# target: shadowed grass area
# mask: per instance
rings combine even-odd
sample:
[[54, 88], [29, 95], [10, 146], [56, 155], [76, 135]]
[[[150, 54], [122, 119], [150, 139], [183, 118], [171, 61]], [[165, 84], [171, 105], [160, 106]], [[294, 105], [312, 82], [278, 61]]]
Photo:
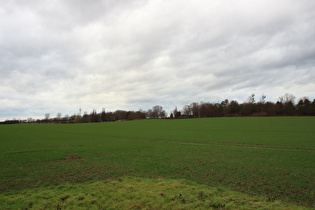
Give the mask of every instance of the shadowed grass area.
[[278, 201], [268, 201], [261, 197], [251, 197], [245, 194], [233, 192], [223, 188], [213, 188], [206, 186], [183, 180], [172, 180], [124, 177], [116, 180], [108, 180], [100, 182], [77, 184], [67, 184], [58, 186], [25, 190], [18, 193], [7, 193], [0, 195], [0, 208], [3, 209], [218, 209], [222, 208], [229, 209], [307, 209]]

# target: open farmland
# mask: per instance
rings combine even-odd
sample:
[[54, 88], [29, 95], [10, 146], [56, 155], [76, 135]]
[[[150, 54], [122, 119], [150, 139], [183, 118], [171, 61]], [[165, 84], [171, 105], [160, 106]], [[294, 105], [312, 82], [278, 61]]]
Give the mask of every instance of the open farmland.
[[102, 123], [78, 124], [32, 124], [4, 125], [0, 126], [0, 187], [1, 193], [17, 193], [22, 190], [68, 184], [93, 182], [117, 179], [121, 177], [130, 177], [162, 179], [176, 179], [192, 181], [199, 184], [214, 187], [220, 187], [254, 196], [263, 196], [269, 201], [279, 200], [309, 207], [314, 207], [315, 187], [314, 179], [315, 173], [315, 117], [251, 117], [249, 118], [219, 118], [168, 120], [148, 120]]

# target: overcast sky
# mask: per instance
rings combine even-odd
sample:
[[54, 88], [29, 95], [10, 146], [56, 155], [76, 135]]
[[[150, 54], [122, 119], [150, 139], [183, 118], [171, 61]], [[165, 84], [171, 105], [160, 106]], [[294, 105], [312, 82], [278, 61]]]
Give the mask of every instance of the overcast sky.
[[94, 0], [1, 0], [0, 9], [0, 121], [13, 118], [24, 119], [28, 117], [43, 118], [46, 112], [53, 118], [59, 111], [63, 115], [77, 114], [80, 107], [89, 113], [95, 108], [99, 113], [103, 107], [107, 111], [148, 109], [160, 104], [169, 112], [176, 106], [180, 109], [185, 105], [194, 102], [220, 102], [225, 99], [236, 100], [240, 103], [245, 102], [250, 94], [255, 93], [257, 102], [263, 93], [267, 96], [266, 100], [276, 102], [278, 98], [286, 93], [294, 94], [297, 100], [307, 95], [312, 101], [315, 97], [315, 0], [309, 0], [189, 0]]

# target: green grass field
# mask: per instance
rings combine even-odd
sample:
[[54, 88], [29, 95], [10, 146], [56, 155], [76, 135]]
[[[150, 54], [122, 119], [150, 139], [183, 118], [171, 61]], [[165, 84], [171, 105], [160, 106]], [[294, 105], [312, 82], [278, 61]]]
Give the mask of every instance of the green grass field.
[[[279, 201], [314, 208], [315, 192], [315, 185], [314, 181], [315, 173], [315, 117], [250, 117], [248, 118], [216, 118], [172, 120], [151, 120], [82, 124], [32, 124], [4, 125], [0, 126], [0, 189], [2, 201], [10, 205], [18, 202], [9, 202], [12, 196], [36, 194], [35, 190], [41, 189], [44, 191], [53, 187], [69, 185], [80, 186], [91, 186], [95, 183], [132, 177], [143, 178], [143, 184], [149, 180], [168, 180], [172, 183], [182, 179], [206, 187], [211, 191], [212, 187], [235, 191], [252, 196], [258, 196], [268, 202]], [[33, 200], [31, 206], [36, 206]], [[160, 208], [160, 205], [151, 208]]]

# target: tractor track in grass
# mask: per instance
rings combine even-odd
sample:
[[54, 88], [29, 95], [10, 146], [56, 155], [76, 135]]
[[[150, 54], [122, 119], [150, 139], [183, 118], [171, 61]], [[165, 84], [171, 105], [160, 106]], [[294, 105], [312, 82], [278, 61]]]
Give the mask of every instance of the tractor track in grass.
[[[227, 142], [206, 142], [208, 143], [200, 142], [189, 142], [173, 141], [166, 139], [160, 138], [156, 138], [152, 139], [144, 138], [143, 141], [152, 141], [164, 143], [180, 144], [206, 146], [228, 147], [240, 148], [261, 149], [277, 150], [294, 151], [298, 151], [315, 152], [315, 147], [305, 147], [301, 146], [297, 147], [285, 145], [278, 145], [258, 144], [243, 143]], [[138, 140], [138, 139], [133, 137], [117, 136], [110, 136], [112, 137], [121, 139]]]
[[168, 143], [177, 144], [195, 145], [200, 146], [210, 146], [229, 147], [241, 148], [260, 149], [280, 150], [298, 151], [302, 151], [315, 152], [315, 148], [311, 147], [296, 147], [288, 146], [276, 145], [256, 144], [237, 143], [223, 142], [211, 142], [207, 143], [189, 142], [184, 142], [172, 141], [168, 141]]

